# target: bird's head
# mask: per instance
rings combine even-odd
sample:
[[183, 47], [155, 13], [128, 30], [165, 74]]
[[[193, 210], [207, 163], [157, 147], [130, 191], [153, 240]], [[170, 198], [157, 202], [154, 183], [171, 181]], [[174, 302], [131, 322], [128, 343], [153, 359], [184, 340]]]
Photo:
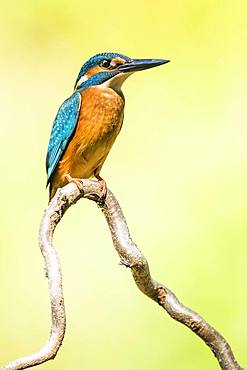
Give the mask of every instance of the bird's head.
[[75, 90], [92, 86], [105, 84], [104, 85], [112, 88], [115, 90], [120, 90], [122, 84], [128, 76], [135, 72], [154, 67], [164, 64], [169, 62], [169, 60], [157, 59], [133, 59], [121, 54], [115, 53], [102, 53], [94, 56], [89, 59], [82, 67], [78, 75], [75, 85]]

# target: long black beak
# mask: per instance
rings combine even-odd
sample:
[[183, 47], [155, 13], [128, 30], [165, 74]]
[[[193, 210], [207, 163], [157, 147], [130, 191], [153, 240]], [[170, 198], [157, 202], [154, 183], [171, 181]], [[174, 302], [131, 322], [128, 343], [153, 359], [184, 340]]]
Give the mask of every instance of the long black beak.
[[132, 72], [139, 71], [151, 68], [170, 62], [170, 60], [156, 59], [133, 59], [129, 62], [127, 62], [118, 66], [118, 70], [122, 72]]

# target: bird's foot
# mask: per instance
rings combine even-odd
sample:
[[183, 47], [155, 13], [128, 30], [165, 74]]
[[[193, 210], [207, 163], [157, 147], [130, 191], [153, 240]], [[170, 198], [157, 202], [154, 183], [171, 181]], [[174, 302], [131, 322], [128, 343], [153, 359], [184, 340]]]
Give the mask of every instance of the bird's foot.
[[105, 201], [107, 193], [107, 186], [105, 180], [98, 174], [99, 175], [95, 175], [95, 177], [98, 181], [100, 185], [101, 194], [100, 199], [103, 203]]
[[72, 177], [69, 173], [65, 175], [65, 179], [69, 182], [67, 183], [74, 183], [77, 187], [80, 192], [84, 191], [83, 190], [83, 185], [81, 179]]

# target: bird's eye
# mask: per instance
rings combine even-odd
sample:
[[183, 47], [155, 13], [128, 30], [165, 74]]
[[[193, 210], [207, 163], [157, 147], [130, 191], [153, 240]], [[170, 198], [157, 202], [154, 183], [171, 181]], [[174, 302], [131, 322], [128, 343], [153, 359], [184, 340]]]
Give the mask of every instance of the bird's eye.
[[111, 60], [105, 59], [102, 61], [101, 61], [99, 65], [102, 67], [107, 68], [110, 66]]

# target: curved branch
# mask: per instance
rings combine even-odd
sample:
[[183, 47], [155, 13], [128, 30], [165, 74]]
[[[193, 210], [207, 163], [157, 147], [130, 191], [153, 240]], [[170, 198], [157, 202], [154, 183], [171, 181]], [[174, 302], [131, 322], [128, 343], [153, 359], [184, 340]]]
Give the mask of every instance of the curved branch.
[[137, 286], [143, 293], [163, 307], [172, 318], [188, 327], [204, 341], [209, 347], [216, 357], [222, 370], [243, 370], [237, 362], [229, 345], [220, 333], [219, 333], [202, 318], [199, 314], [184, 306], [168, 288], [152, 279], [147, 261], [144, 256], [131, 239], [126, 221], [119, 205], [116, 199], [109, 189], [104, 203], [100, 203], [100, 190], [98, 182], [91, 180], [83, 180], [83, 193], [80, 193], [74, 184], [69, 184], [57, 192], [45, 212], [41, 223], [39, 240], [41, 249], [44, 259], [49, 283], [49, 287], [52, 316], [52, 327], [49, 341], [39, 351], [35, 353], [12, 362], [5, 366], [2, 370], [12, 370], [23, 369], [37, 365], [55, 357], [62, 343], [65, 331], [65, 312], [62, 287], [62, 279], [60, 265], [58, 257], [52, 243], [53, 236], [56, 226], [63, 216], [66, 210], [73, 204], [83, 197], [93, 200], [99, 205], [106, 219], [110, 229], [114, 246], [120, 257], [121, 264], [131, 268], [132, 274]]
[[41, 222], [39, 236], [39, 244], [44, 259], [46, 276], [48, 279], [51, 310], [51, 321], [52, 321], [49, 341], [38, 351], [30, 355], [18, 359], [6, 365], [2, 370], [11, 370], [24, 369], [41, 364], [55, 357], [62, 343], [64, 337], [66, 324], [66, 319], [62, 283], [62, 274], [58, 255], [53, 245], [53, 236], [56, 226], [61, 219], [64, 213], [60, 208], [59, 198], [57, 195], [45, 211]]

